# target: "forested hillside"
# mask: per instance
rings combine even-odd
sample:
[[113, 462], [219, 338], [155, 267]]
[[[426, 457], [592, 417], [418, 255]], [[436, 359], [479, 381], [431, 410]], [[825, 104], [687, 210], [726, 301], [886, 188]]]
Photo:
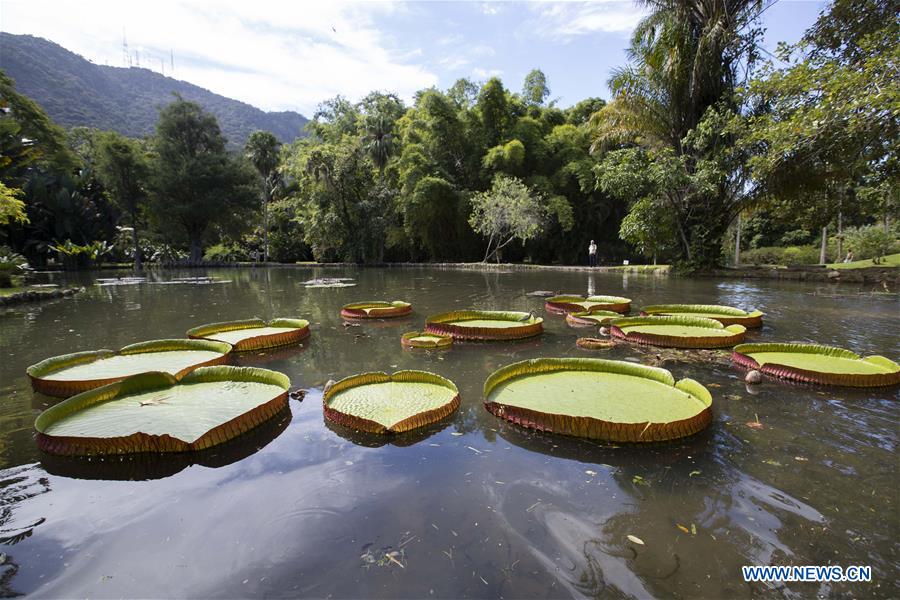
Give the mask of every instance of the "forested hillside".
[[198, 104], [215, 116], [232, 149], [241, 147], [253, 130], [271, 131], [281, 142], [289, 142], [302, 135], [307, 118], [295, 112], [265, 112], [248, 104], [224, 97], [187, 82], [177, 80], [143, 68], [122, 68], [97, 65], [53, 42], [38, 37], [0, 33], [0, 68], [15, 81], [17, 90], [38, 102], [54, 122], [67, 127], [82, 126], [116, 131], [130, 137], [141, 137], [151, 135], [158, 119], [160, 107], [172, 102], [174, 93]]

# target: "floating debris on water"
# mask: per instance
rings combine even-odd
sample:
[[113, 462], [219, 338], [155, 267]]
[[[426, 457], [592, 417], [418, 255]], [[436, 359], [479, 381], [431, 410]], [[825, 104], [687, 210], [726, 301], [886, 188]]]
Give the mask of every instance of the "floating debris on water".
[[308, 288], [339, 288], [356, 286], [356, 283], [350, 283], [354, 280], [351, 278], [321, 278], [311, 279], [302, 283]]

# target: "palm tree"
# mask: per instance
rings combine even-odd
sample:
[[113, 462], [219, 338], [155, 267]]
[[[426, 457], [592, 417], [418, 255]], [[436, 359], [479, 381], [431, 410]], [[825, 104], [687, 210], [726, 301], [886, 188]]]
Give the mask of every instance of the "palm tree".
[[628, 54], [632, 64], [614, 71], [608, 83], [615, 99], [592, 117], [594, 149], [623, 141], [634, 141], [647, 147], [672, 147], [678, 155], [682, 153], [681, 141], [699, 122], [709, 107], [723, 100], [730, 101], [743, 69], [746, 76], [755, 59], [759, 31], [752, 27], [759, 15], [773, 3], [766, 0], [636, 0], [651, 12], [639, 22], [634, 32]]
[[263, 131], [255, 131], [249, 136], [245, 146], [245, 154], [259, 173], [263, 183], [262, 194], [264, 253], [264, 262], [268, 262], [268, 205], [279, 182], [279, 174], [277, 169], [279, 162], [280, 143], [272, 133]]
[[384, 114], [378, 114], [369, 117], [366, 121], [365, 132], [363, 139], [364, 149], [371, 159], [379, 171], [380, 180], [383, 184], [384, 171], [390, 158], [394, 153], [393, 132], [393, 124]]

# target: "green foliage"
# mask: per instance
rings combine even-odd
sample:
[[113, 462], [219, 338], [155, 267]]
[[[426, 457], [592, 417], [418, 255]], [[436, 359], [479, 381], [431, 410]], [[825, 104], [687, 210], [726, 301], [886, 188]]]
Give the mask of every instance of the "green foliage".
[[195, 263], [201, 260], [204, 235], [214, 226], [239, 230], [247, 228], [243, 216], [252, 209], [259, 190], [258, 177], [248, 161], [228, 154], [225, 149], [225, 142], [215, 118], [196, 104], [179, 99], [161, 110], [155, 139], [154, 192], [150, 208], [158, 227], [176, 230], [185, 235], [190, 247], [190, 260]]
[[483, 261], [494, 257], [499, 261], [499, 251], [516, 239], [524, 243], [538, 235], [547, 221], [548, 215], [543, 196], [535, 193], [519, 180], [513, 177], [498, 175], [489, 191], [475, 195], [472, 200], [472, 211], [469, 221], [475, 232], [489, 239]]
[[787, 247], [763, 247], [746, 250], [741, 253], [741, 264], [772, 265], [810, 265], [818, 263], [819, 257], [819, 249], [814, 246], [791, 246]]
[[9, 288], [18, 283], [17, 279], [23, 275], [30, 269], [26, 258], [20, 254], [13, 252], [8, 246], [0, 246], [0, 288]]
[[139, 238], [140, 220], [146, 204], [149, 180], [149, 163], [145, 150], [136, 142], [113, 132], [107, 132], [101, 136], [99, 146], [96, 151], [97, 173], [101, 182], [124, 214], [128, 215], [132, 236], [132, 254], [135, 264], [135, 268], [140, 269], [142, 264], [142, 256]]
[[[843, 233], [845, 237], [844, 248], [852, 251], [855, 260], [872, 259], [874, 264], [879, 264], [884, 256], [900, 251], [900, 243], [896, 232], [887, 230], [879, 224], [864, 227], [844, 229]], [[845, 257], [837, 257], [838, 262]]]
[[18, 223], [27, 223], [28, 219], [25, 209], [25, 204], [21, 199], [24, 195], [22, 190], [15, 188], [9, 187], [0, 180], [0, 225], [6, 225], [11, 222]]
[[203, 258], [204, 262], [243, 262], [250, 261], [252, 258], [249, 251], [244, 247], [234, 242], [221, 242], [207, 248], [204, 253]]
[[543, 105], [550, 95], [550, 91], [545, 74], [540, 69], [532, 69], [526, 76], [524, 81], [522, 95], [528, 105]]

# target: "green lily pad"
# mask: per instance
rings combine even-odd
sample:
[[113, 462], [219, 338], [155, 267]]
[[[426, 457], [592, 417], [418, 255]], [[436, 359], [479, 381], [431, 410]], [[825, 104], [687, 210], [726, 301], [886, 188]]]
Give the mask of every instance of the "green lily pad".
[[630, 309], [631, 299], [627, 298], [614, 296], [594, 295], [586, 297], [578, 295], [561, 295], [547, 298], [545, 302], [545, 309], [554, 313], [584, 312], [609, 311], [620, 313], [627, 313]]
[[445, 335], [434, 334], [423, 332], [414, 331], [406, 333], [401, 336], [401, 345], [408, 348], [446, 348], [452, 345], [453, 341], [452, 337]]
[[622, 315], [613, 311], [600, 310], [593, 312], [571, 312], [566, 314], [566, 321], [569, 325], [574, 327], [597, 326], [606, 326], [613, 319], [621, 318]]
[[725, 325], [713, 319], [681, 316], [646, 316], [644, 317], [627, 317], [610, 321], [611, 333], [618, 338], [637, 343], [668, 347], [689, 348], [708, 348], [733, 346], [743, 341], [747, 329], [741, 325]]
[[129, 345], [116, 352], [107, 349], [69, 354], [50, 358], [28, 367], [27, 371], [34, 390], [51, 396], [66, 397], [137, 374], [154, 371], [168, 372], [179, 378], [199, 366], [208, 366], [225, 363], [232, 346], [219, 341], [174, 339], [170, 340], [156, 340]]
[[716, 305], [688, 304], [662, 304], [643, 307], [641, 311], [641, 316], [678, 316], [697, 317], [714, 319], [725, 325], [738, 324], [748, 328], [756, 328], [762, 326], [763, 313], [757, 310], [749, 312], [735, 307]]
[[667, 440], [694, 434], [708, 425], [711, 420], [711, 396], [704, 386], [691, 379], [684, 379], [676, 383], [670, 372], [663, 369], [619, 361], [596, 359], [546, 358], [519, 362], [500, 369], [487, 378], [484, 388], [485, 407], [493, 414], [523, 426], [558, 433], [604, 440], [638, 442]]
[[301, 319], [279, 318], [267, 323], [261, 319], [254, 319], [207, 324], [196, 327], [187, 331], [188, 337], [194, 339], [207, 339], [224, 342], [231, 344], [236, 352], [276, 347], [296, 343], [309, 336], [309, 322]]
[[383, 301], [370, 301], [353, 303], [342, 306], [341, 316], [347, 319], [390, 318], [404, 316], [408, 314], [412, 311], [412, 304], [400, 300], [391, 302]]
[[738, 365], [755, 369], [776, 377], [809, 383], [863, 387], [894, 385], [900, 383], [900, 365], [884, 356], [861, 357], [851, 351], [836, 347], [813, 344], [760, 343], [739, 345], [734, 348], [732, 358]]
[[279, 412], [285, 405], [290, 382], [285, 375], [264, 369], [220, 366], [196, 369], [179, 380], [170, 374], [161, 372], [143, 373], [72, 397], [43, 412], [35, 422], [38, 446], [50, 454], [122, 454], [142, 452], [179, 452], [205, 449], [237, 436]]
[[399, 371], [391, 375], [381, 372], [374, 372], [351, 376], [336, 383], [324, 393], [323, 400], [325, 417], [335, 423], [370, 433], [398, 433], [418, 428], [442, 419], [454, 411], [459, 405], [459, 391], [452, 382], [435, 374], [422, 371]]
[[461, 310], [429, 316], [426, 321], [426, 332], [443, 335], [448, 335], [456, 339], [485, 341], [490, 340], [506, 340], [521, 339], [538, 335], [543, 332], [543, 319], [527, 312], [499, 311]]

